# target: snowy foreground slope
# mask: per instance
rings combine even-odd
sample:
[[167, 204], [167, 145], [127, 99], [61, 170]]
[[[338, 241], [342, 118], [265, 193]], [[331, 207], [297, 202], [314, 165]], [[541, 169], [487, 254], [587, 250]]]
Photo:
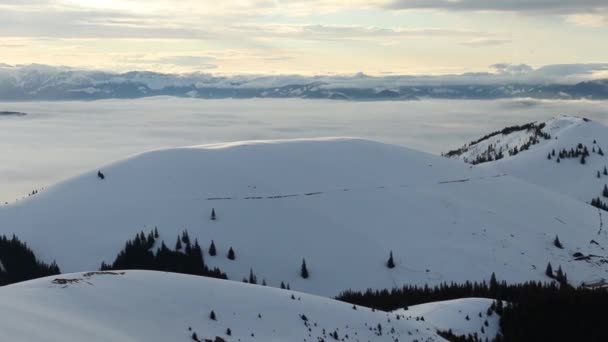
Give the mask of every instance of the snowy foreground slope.
[[[376, 311], [325, 298], [279, 289], [195, 276], [145, 271], [128, 271], [109, 274], [67, 274], [55, 277], [43, 278], [0, 288], [0, 327], [3, 341], [88, 341], [92, 342], [121, 341], [192, 341], [193, 332], [199, 340], [224, 341], [318, 341], [321, 337], [326, 341], [335, 340], [329, 335], [335, 332], [341, 341], [443, 341], [432, 328], [411, 319], [396, 318], [404, 314]], [[209, 319], [212, 310], [217, 320]]]
[[[604, 168], [608, 167], [608, 127], [596, 122], [574, 117], [563, 116], [544, 122], [543, 132], [550, 135], [550, 139], [540, 138], [537, 144], [530, 145], [529, 149], [510, 157], [505, 151], [505, 158], [481, 164], [480, 167], [507, 174], [544, 187], [552, 191], [567, 195], [588, 203], [594, 198], [601, 197], [604, 185], [608, 184], [608, 175], [604, 174]], [[467, 151], [457, 156], [461, 159], [471, 161], [476, 160], [477, 156], [487, 155], [488, 147], [493, 151], [502, 150], [506, 151], [515, 147], [521, 148], [530, 138], [534, 134], [534, 130], [522, 130], [506, 134], [499, 134], [468, 147]], [[559, 158], [559, 151], [576, 149], [581, 145], [588, 150], [589, 156], [585, 158], [585, 163], [581, 164], [581, 157], [565, 158]], [[600, 150], [606, 154], [601, 155]], [[551, 159], [547, 158], [551, 153]]]
[[[242, 280], [252, 269], [259, 281], [264, 279], [271, 287], [288, 282], [294, 290], [331, 296], [347, 289], [386, 288], [408, 284], [431, 284], [487, 280], [494, 271], [500, 281], [550, 280], [543, 274], [548, 261], [556, 268], [561, 265], [572, 283], [598, 281], [607, 275], [608, 267], [603, 262], [608, 238], [600, 226], [600, 218], [596, 209], [580, 201], [494, 170], [470, 166], [462, 162], [390, 145], [355, 139], [317, 139], [234, 143], [152, 151], [103, 167], [104, 180], [98, 179], [96, 170], [56, 185], [24, 201], [0, 208], [0, 234], [18, 234], [44, 261], [56, 260], [63, 272], [87, 271], [98, 268], [102, 261], [111, 262], [127, 240], [143, 229], [147, 232], [156, 226], [169, 247], [174, 246], [178, 234], [187, 229], [192, 239], [197, 238], [205, 250], [205, 261], [211, 266], [220, 267], [233, 280]], [[311, 277], [303, 280], [299, 274], [302, 259], [306, 260]], [[397, 267], [389, 270], [385, 264], [392, 249]], [[219, 254], [211, 258], [206, 250], [212, 239]], [[225, 255], [231, 246], [236, 251], [236, 261], [228, 260]], [[575, 260], [573, 253], [597, 256], [587, 260]], [[558, 234], [565, 249], [554, 248], [553, 239]], [[213, 207], [218, 215], [215, 222], [208, 218]]]

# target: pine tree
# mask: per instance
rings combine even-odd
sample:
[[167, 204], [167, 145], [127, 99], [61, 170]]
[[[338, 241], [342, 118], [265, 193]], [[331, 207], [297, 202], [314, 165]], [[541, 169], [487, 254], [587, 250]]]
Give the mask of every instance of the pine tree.
[[193, 332], [191, 336], [192, 340], [195, 341], [199, 341], [198, 337], [196, 332]]
[[550, 152], [547, 156], [547, 159], [550, 160], [551, 160], [551, 156]]
[[251, 284], [257, 284], [257, 278], [254, 274], [252, 269], [250, 269], [250, 272], [248, 282]]
[[581, 155], [580, 162], [580, 163], [584, 165], [585, 163], [586, 165], [586, 162], [585, 155]]
[[554, 276], [552, 267], [550, 263], [548, 263], [545, 273], [548, 277], [553, 278]]
[[209, 318], [212, 320], [216, 320], [216, 315], [214, 311], [212, 310], [210, 313]]
[[390, 251], [390, 255], [388, 260], [386, 264], [386, 266], [390, 269], [391, 269], [395, 268], [395, 264], [393, 259], [393, 255], [392, 251]]
[[235, 260], [235, 253], [232, 247], [231, 246], [228, 252], [227, 258], [230, 260]]
[[554, 241], [554, 246], [558, 248], [563, 249], [563, 246], [560, 240], [559, 239], [558, 235], [556, 235]]
[[602, 151], [601, 147], [598, 147], [598, 154], [602, 156], [604, 156], [603, 149]]
[[603, 197], [607, 197], [608, 199], [608, 187], [605, 183], [604, 189], [603, 187], [603, 191], [602, 193]]
[[154, 232], [154, 236], [157, 240], [159, 238], [159, 234], [157, 228], [158, 227], [155, 227]]
[[182, 249], [182, 246], [181, 239], [178, 237], [175, 247], [175, 250], [178, 251]]
[[216, 220], [216, 214], [214, 208], [212, 208], [211, 216], [211, 220]]
[[281, 281], [280, 286], [281, 289], [286, 289], [285, 285], [283, 281]]
[[217, 253], [215, 245], [213, 239], [209, 248], [209, 255], [212, 256], [216, 256]]
[[595, 177], [600, 178], [601, 178], [600, 171], [597, 171], [597, 176]]
[[227, 328], [226, 333], [227, 336], [231, 336], [232, 333], [230, 328]]
[[309, 273], [307, 269], [307, 265], [306, 264], [305, 259], [302, 260], [301, 270], [300, 274], [302, 278], [307, 279], [309, 277]]
[[605, 165], [603, 172], [604, 175], [608, 175], [608, 169]]

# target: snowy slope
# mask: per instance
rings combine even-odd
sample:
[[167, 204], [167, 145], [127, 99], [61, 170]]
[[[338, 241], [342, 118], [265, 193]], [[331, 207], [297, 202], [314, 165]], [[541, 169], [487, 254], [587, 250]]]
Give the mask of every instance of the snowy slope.
[[499, 321], [500, 317], [496, 313], [492, 312], [488, 316], [488, 309], [492, 304], [494, 300], [483, 298], [466, 298], [439, 302], [426, 303], [419, 305], [411, 306], [406, 310], [397, 310], [393, 312], [399, 314], [410, 320], [425, 318], [416, 322], [422, 325], [431, 327], [433, 331], [446, 331], [450, 330], [457, 336], [477, 334], [481, 340], [487, 339], [492, 340], [497, 336], [500, 330]]
[[[590, 121], [580, 118], [563, 116], [547, 121], [542, 131], [548, 133], [552, 138], [548, 140], [539, 139], [539, 144], [531, 145], [529, 150], [521, 152], [514, 156], [506, 156], [501, 160], [480, 164], [480, 167], [504, 173], [547, 188], [552, 191], [567, 195], [588, 203], [594, 198], [601, 196], [604, 185], [608, 183], [608, 176], [603, 174], [604, 167], [608, 167], [608, 127], [594, 121]], [[521, 131], [506, 135], [498, 135], [471, 146], [467, 152], [459, 157], [464, 160], [475, 160], [476, 156], [484, 152], [490, 144], [496, 149], [518, 146], [529, 139], [531, 131]], [[559, 151], [565, 149], [569, 151], [577, 148], [579, 143], [587, 147], [590, 154], [585, 160], [585, 165], [581, 164], [580, 158], [561, 158], [558, 164]], [[546, 156], [556, 150], [556, 155], [549, 160]], [[607, 153], [603, 156], [598, 153], [599, 149]], [[600, 178], [596, 177], [600, 170]]]
[[[97, 269], [102, 261], [111, 262], [127, 240], [143, 229], [147, 231], [156, 226], [169, 246], [173, 246], [177, 235], [185, 229], [206, 248], [213, 239], [218, 249], [218, 257], [206, 256], [206, 262], [227, 272], [230, 279], [241, 280], [252, 269], [259, 280], [265, 279], [271, 287], [286, 281], [295, 290], [324, 295], [336, 295], [345, 289], [385, 288], [405, 284], [435, 284], [448, 281], [487, 280], [493, 271], [499, 279], [513, 281], [548, 280], [543, 271], [548, 262], [562, 266], [573, 283], [602, 279], [608, 270], [599, 257], [591, 261], [574, 261], [574, 252], [603, 256], [608, 237], [598, 233], [600, 222], [597, 210], [579, 201], [493, 170], [473, 167], [464, 163], [395, 146], [355, 139], [318, 139], [235, 143], [153, 151], [102, 168], [106, 180], [98, 180], [95, 170], [52, 187], [24, 201], [0, 208], [0, 233], [15, 233], [46, 261], [56, 260], [63, 272]], [[307, 263], [311, 278], [300, 279], [299, 271], [303, 257]], [[392, 249], [398, 267], [390, 270], [384, 266]], [[235, 261], [228, 260], [225, 255], [231, 245], [238, 255]], [[556, 234], [566, 247], [560, 250], [551, 244]], [[208, 219], [212, 208], [218, 213], [218, 221]]]
[[[278, 341], [318, 341], [318, 336], [331, 341], [330, 333], [337, 332], [339, 339], [350, 341], [442, 341], [432, 330], [411, 320], [396, 319], [396, 314], [376, 311], [361, 307], [353, 309], [352, 305], [325, 298], [279, 289], [200, 277], [158, 272], [130, 271], [123, 274], [67, 274], [62, 276], [45, 278], [0, 288], [0, 326], [3, 341], [88, 341], [92, 342], [121, 341], [191, 341], [193, 332], [202, 341], [219, 337], [226, 341]], [[209, 319], [212, 309], [216, 316], [216, 320]], [[382, 335], [377, 332], [378, 323], [382, 328]], [[226, 333], [228, 328], [232, 331], [230, 337]]]

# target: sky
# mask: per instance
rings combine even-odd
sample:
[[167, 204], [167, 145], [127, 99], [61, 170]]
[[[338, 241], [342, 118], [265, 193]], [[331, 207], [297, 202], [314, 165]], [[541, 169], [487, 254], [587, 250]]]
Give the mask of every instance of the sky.
[[11, 65], [35, 63], [112, 71], [145, 70], [176, 73], [201, 72], [220, 74], [262, 73], [267, 74], [343, 74], [361, 72], [374, 75], [393, 74], [446, 74], [485, 71], [498, 63], [526, 64], [534, 67], [557, 64], [602, 63], [608, 61], [608, 0], [198, 0], [122, 0], [0, 0], [0, 62]]

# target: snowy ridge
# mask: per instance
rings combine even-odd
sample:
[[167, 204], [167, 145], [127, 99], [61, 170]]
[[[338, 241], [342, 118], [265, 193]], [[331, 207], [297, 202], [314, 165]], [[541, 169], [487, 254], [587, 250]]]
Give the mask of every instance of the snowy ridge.
[[[602, 197], [603, 186], [608, 183], [608, 175], [603, 174], [604, 168], [608, 166], [608, 157], [604, 155], [604, 151], [608, 152], [608, 127], [596, 122], [581, 118], [562, 116], [536, 125], [543, 125], [542, 132], [548, 134], [550, 139], [539, 138], [537, 144], [531, 144], [528, 150], [521, 152], [521, 146], [531, 138], [534, 132], [529, 130], [515, 132], [505, 135], [498, 135], [470, 146], [466, 152], [452, 157], [468, 161], [483, 159], [488, 159], [489, 151], [509, 150], [518, 145], [520, 151], [517, 155], [511, 156], [505, 154], [504, 158], [481, 164], [480, 168], [505, 173], [531, 183], [542, 186], [551, 191], [557, 192], [577, 199], [589, 204], [593, 198]], [[581, 160], [582, 154], [576, 154], [571, 157], [560, 158], [560, 151], [568, 151], [574, 150], [584, 151], [585, 147], [590, 154], [584, 158], [584, 165]]]
[[[600, 281], [607, 270], [603, 248], [608, 244], [608, 234], [598, 231], [600, 225], [597, 210], [584, 203], [492, 169], [474, 168], [464, 163], [400, 147], [358, 139], [303, 139], [294, 141], [246, 142], [151, 151], [101, 168], [106, 178], [100, 181], [95, 170], [56, 185], [24, 201], [0, 208], [0, 234], [16, 233], [45, 261], [56, 260], [63, 272], [98, 269], [102, 261], [111, 262], [122, 247], [140, 231], [158, 227], [160, 237], [170, 248], [184, 229], [204, 247], [206, 264], [225, 270], [230, 280], [242, 280], [252, 269], [257, 279], [277, 288], [281, 282], [291, 284], [291, 289], [333, 297], [346, 289], [389, 288], [406, 284], [431, 284], [487, 280], [492, 272], [505, 281], [549, 280], [543, 272], [547, 263], [562, 267], [572, 283]], [[303, 258], [311, 274], [308, 279], [301, 279], [299, 272]], [[219, 254], [213, 258], [205, 252], [212, 239]], [[397, 267], [391, 270], [384, 266], [392, 250]], [[574, 253], [598, 256], [588, 260], [576, 260]], [[226, 253], [231, 246], [236, 253], [236, 261], [228, 260]], [[557, 234], [565, 249], [555, 248], [552, 243]], [[213, 207], [217, 214], [216, 222], [208, 219]]]
[[[262, 341], [266, 342], [334, 340], [333, 333], [345, 341], [443, 341], [432, 329], [411, 320], [397, 318], [397, 314], [372, 310], [329, 299], [296, 292], [215, 279], [177, 274], [145, 271], [128, 271], [126, 272], [70, 274], [39, 279], [0, 288], [0, 326], [4, 339], [12, 341], [89, 341], [93, 342], [120, 341], [193, 341], [193, 333], [199, 341]], [[211, 310], [215, 315], [215, 320], [210, 318]]]

